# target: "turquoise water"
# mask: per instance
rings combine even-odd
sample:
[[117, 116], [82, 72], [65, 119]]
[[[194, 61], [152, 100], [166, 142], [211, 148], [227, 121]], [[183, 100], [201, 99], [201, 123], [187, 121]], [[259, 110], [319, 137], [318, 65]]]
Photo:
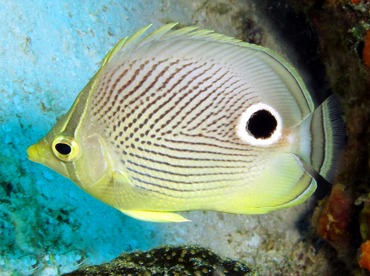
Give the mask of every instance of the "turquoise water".
[[0, 12], [1, 23], [0, 30], [0, 133], [2, 144], [0, 155], [0, 274], [7, 272], [19, 272], [23, 274], [38, 273], [48, 273], [52, 275], [76, 269], [82, 263], [100, 263], [111, 259], [123, 251], [151, 248], [161, 243], [162, 233], [156, 225], [137, 221], [129, 218], [89, 196], [71, 182], [45, 167], [27, 160], [26, 148], [45, 135], [60, 115], [66, 112], [78, 93], [93, 75], [108, 50], [122, 37], [145, 25], [149, 24], [158, 5], [150, 1], [20, 1], [2, 1]]

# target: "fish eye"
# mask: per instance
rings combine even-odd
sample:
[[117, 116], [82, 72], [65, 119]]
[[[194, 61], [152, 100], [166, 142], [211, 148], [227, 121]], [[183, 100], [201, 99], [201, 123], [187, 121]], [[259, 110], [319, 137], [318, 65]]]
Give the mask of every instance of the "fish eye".
[[241, 140], [249, 144], [257, 146], [265, 146], [272, 145], [280, 139], [281, 135], [281, 118], [278, 112], [268, 105], [263, 103], [258, 103], [248, 107], [246, 111], [241, 115], [237, 128], [237, 134]]
[[80, 153], [80, 149], [79, 145], [76, 140], [72, 137], [66, 136], [60, 135], [62, 136], [57, 136], [54, 140], [52, 144], [52, 150], [55, 156], [62, 161], [66, 162], [70, 162], [74, 160], [78, 157]]
[[66, 143], [57, 143], [55, 146], [56, 151], [60, 154], [63, 155], [67, 155], [71, 153], [72, 149], [70, 145]]

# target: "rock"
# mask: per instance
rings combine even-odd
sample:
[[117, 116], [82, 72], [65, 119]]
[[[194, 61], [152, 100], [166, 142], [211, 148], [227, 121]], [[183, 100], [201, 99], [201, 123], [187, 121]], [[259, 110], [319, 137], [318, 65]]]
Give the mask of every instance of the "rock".
[[124, 253], [109, 263], [95, 266], [89, 266], [64, 275], [77, 276], [97, 275], [101, 276], [108, 275], [231, 275], [235, 276], [240, 275], [252, 275], [252, 270], [243, 263], [229, 259], [223, 259], [208, 249], [192, 246], [165, 246], [147, 251], [140, 251], [129, 253]]

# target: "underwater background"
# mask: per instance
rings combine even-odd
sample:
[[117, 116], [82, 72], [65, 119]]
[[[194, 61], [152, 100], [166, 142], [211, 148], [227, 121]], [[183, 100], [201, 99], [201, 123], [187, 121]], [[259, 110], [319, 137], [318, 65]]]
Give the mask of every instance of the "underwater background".
[[[329, 275], [337, 271], [359, 274], [370, 267], [370, 256], [366, 243], [369, 237], [369, 151], [370, 33], [370, 3], [366, 1], [298, 1], [216, 0], [212, 1], [161, 0], [117, 1], [110, 0], [90, 1], [2, 0], [0, 12], [0, 135], [2, 143], [0, 154], [0, 275], [58, 275], [70, 272], [83, 266], [106, 263], [124, 252], [146, 250], [165, 245], [197, 245], [209, 248], [218, 255], [243, 261], [262, 275]], [[104, 56], [122, 37], [130, 35], [140, 28], [152, 23], [155, 28], [169, 22], [178, 22], [182, 25], [196, 25], [274, 49], [292, 63], [300, 72], [318, 99], [324, 99], [331, 90], [340, 97], [347, 122], [348, 142], [341, 172], [330, 196], [319, 203], [317, 196], [300, 206], [265, 215], [251, 216], [206, 212], [191, 212], [185, 216], [193, 222], [178, 224], [158, 224], [134, 220], [93, 198], [66, 179], [47, 168], [27, 160], [26, 148], [41, 138], [70, 107], [75, 98], [99, 67]], [[331, 193], [328, 187], [320, 198]], [[324, 220], [330, 216], [334, 221]]]

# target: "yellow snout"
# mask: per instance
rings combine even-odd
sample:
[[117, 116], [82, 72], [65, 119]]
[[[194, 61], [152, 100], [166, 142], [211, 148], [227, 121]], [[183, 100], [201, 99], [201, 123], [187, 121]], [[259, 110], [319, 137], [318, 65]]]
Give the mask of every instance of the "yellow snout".
[[34, 144], [29, 147], [28, 147], [27, 151], [28, 159], [32, 161], [37, 162], [40, 160], [40, 155], [38, 149], [38, 145], [36, 144]]
[[43, 164], [46, 162], [47, 164], [48, 159], [51, 159], [52, 157], [50, 153], [49, 147], [48, 144], [45, 139], [41, 139], [40, 141], [35, 144], [31, 145], [27, 150], [28, 159], [34, 162], [40, 163]]

